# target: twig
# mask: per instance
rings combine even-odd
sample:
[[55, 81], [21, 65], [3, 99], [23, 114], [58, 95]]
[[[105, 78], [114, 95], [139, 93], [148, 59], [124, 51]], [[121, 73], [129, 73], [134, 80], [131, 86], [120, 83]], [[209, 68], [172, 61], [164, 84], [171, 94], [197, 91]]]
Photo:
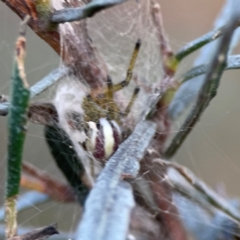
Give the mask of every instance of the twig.
[[28, 175], [22, 175], [21, 180], [21, 186], [30, 189], [34, 190], [39, 191], [48, 195], [48, 196], [56, 201], [65, 202], [74, 202], [76, 199], [74, 194], [72, 190], [68, 185], [57, 180], [51, 177], [45, 172], [38, 169], [29, 163], [23, 162], [22, 164], [23, 172]]
[[59, 10], [53, 13], [51, 18], [51, 22], [54, 23], [62, 23], [76, 21], [82, 20], [82, 19], [94, 16], [96, 13], [104, 9], [115, 6], [116, 5], [121, 4], [129, 0], [95, 0], [90, 3], [82, 7], [70, 8]]
[[153, 119], [152, 117], [158, 112], [158, 116], [154, 119], [158, 118], [158, 126], [162, 127], [156, 132], [162, 132], [166, 133], [161, 135], [164, 139], [168, 134], [170, 129], [169, 124], [166, 108], [166, 101], [165, 101], [168, 97], [169, 90], [171, 91], [175, 81], [174, 81], [173, 77], [176, 71], [177, 67], [177, 63], [167, 37], [164, 31], [163, 20], [160, 6], [155, 0], [151, 0], [151, 17], [156, 29], [156, 36], [158, 40], [159, 50], [160, 55], [163, 59], [162, 66], [161, 66], [164, 70], [164, 79], [160, 83], [156, 92], [149, 100], [148, 107], [145, 108], [142, 115], [142, 119]]
[[[67, 23], [60, 26], [51, 23], [50, 18], [53, 10], [58, 9], [61, 4], [59, 0], [45, 1], [34, 1], [21, 0], [17, 1], [3, 1], [7, 6], [21, 18], [28, 14], [32, 17], [29, 23], [29, 27], [41, 38], [45, 41], [61, 56], [65, 66], [67, 66], [71, 69], [74, 76], [78, 79], [80, 79], [88, 84], [91, 88], [95, 89], [99, 87], [102, 87], [105, 82], [106, 76], [106, 70], [103, 66], [104, 64], [99, 59], [97, 52], [89, 38], [85, 22], [84, 20], [79, 23]], [[85, 1], [69, 1], [70, 5], [73, 6], [73, 2], [78, 4]]]
[[240, 223], [240, 214], [235, 208], [231, 207], [227, 201], [217, 194], [211, 189], [202, 181], [195, 176], [190, 170], [176, 163], [162, 160], [163, 159], [155, 159], [154, 161], [162, 165], [176, 169], [187, 181], [190, 184], [197, 190], [204, 195], [204, 196], [208, 201], [211, 205], [225, 213], [230, 217], [236, 220]]
[[[18, 214], [19, 212], [29, 208], [33, 208], [35, 205], [46, 202], [49, 200], [49, 196], [45, 194], [39, 192], [33, 191], [28, 191], [18, 197], [17, 206], [17, 210]], [[0, 221], [4, 220], [4, 207], [3, 207], [1, 208], [0, 209]], [[1, 227], [0, 229], [0, 239], [1, 237]], [[20, 230], [18, 228], [18, 234]]]
[[[104, 204], [102, 196], [97, 196], [96, 194], [103, 193], [107, 195], [112, 194], [106, 191], [105, 184], [100, 190], [100, 183], [95, 187], [99, 189], [94, 191], [89, 197], [90, 199], [86, 202], [85, 211], [81, 222], [78, 230], [77, 230], [75, 238], [83, 240], [91, 239], [102, 240], [119, 240], [126, 239], [129, 227], [130, 219], [130, 215], [131, 211], [134, 206], [134, 201], [133, 196], [132, 189], [129, 183], [121, 181], [115, 187], [114, 185], [114, 190], [108, 189], [110, 192], [114, 192], [114, 195], [111, 196], [111, 204], [106, 203], [106, 205]], [[107, 196], [105, 201], [109, 202], [109, 198]], [[94, 193], [95, 197], [92, 197]]]
[[79, 229], [77, 239], [86, 240], [84, 239], [105, 240], [113, 240], [125, 239], [127, 234], [130, 217], [130, 212], [134, 204], [133, 200], [132, 191], [130, 185], [122, 180], [121, 179], [125, 177], [126, 169], [128, 169], [128, 175], [134, 177], [138, 172], [138, 161], [142, 159], [144, 153], [155, 133], [156, 125], [149, 121], [138, 123], [133, 133], [123, 142], [113, 156], [108, 161], [105, 167], [98, 178], [86, 202], [85, 209]]
[[[160, 55], [163, 59], [162, 66], [161, 66], [164, 70], [164, 76], [163, 80], [159, 81], [161, 83], [157, 86], [155, 94], [150, 98], [148, 102], [149, 106], [144, 109], [142, 116], [143, 119], [148, 119], [152, 117], [157, 112], [158, 117], [155, 118], [156, 119], [158, 118], [158, 125], [162, 127], [156, 132], [163, 132], [166, 134], [161, 134], [162, 138], [166, 138], [169, 133], [170, 128], [169, 127], [168, 115], [166, 109], [168, 104], [169, 95], [172, 95], [172, 91], [175, 86], [176, 82], [173, 77], [177, 70], [178, 62], [175, 57], [172, 50], [167, 37], [164, 31], [163, 21], [162, 17], [161, 8], [159, 4], [155, 0], [151, 0], [152, 5], [151, 8], [151, 12], [152, 20], [154, 24], [156, 29], [156, 33], [158, 41]], [[160, 145], [164, 145], [161, 142]]]
[[59, 234], [58, 230], [57, 230], [55, 225], [51, 225], [49, 226], [48, 226], [34, 230], [33, 231], [19, 236], [15, 236], [15, 237], [8, 239], [11, 240], [42, 240], [46, 239], [51, 236], [55, 234]]
[[175, 61], [175, 58], [172, 50], [167, 37], [165, 33], [164, 34], [164, 29], [162, 16], [161, 9], [160, 5], [153, 0], [152, 1], [152, 16], [153, 22], [157, 31], [157, 34], [158, 42], [160, 46], [160, 55], [163, 59], [163, 63], [162, 63], [164, 71], [166, 77], [170, 77], [173, 76], [176, 71], [177, 65], [177, 61]]
[[214, 55], [210, 64], [209, 70], [205, 76], [204, 83], [202, 87], [199, 95], [195, 105], [185, 121], [182, 126], [180, 130], [173, 139], [170, 144], [167, 148], [163, 155], [167, 159], [171, 158], [174, 155], [193, 128], [206, 108], [210, 102], [215, 96], [217, 92], [217, 89], [219, 85], [220, 79], [224, 70], [226, 66], [227, 55], [230, 42], [237, 23], [238, 23], [239, 16], [240, 14], [236, 13], [235, 10], [231, 17], [228, 25], [225, 29], [225, 31], [222, 37], [219, 42], [219, 44]]
[[[183, 74], [183, 76], [178, 80], [182, 83], [196, 77], [201, 75], [206, 74], [210, 67], [209, 65], [202, 65], [194, 67], [187, 72]], [[227, 60], [227, 66], [225, 69], [225, 70], [240, 69], [240, 55], [231, 55], [233, 56], [229, 56]]]
[[[52, 235], [51, 240], [60, 240], [73, 239], [73, 233], [70, 233], [64, 232], [64, 234], [61, 230], [61, 234], [57, 235]], [[18, 232], [21, 235], [26, 234], [26, 233], [34, 231], [35, 230], [31, 228], [19, 227]], [[3, 239], [4, 239], [4, 233], [5, 225], [1, 224], [0, 225], [0, 238]]]
[[[178, 89], [174, 96], [173, 100], [172, 100], [168, 110], [169, 115], [172, 120], [178, 120], [181, 115], [185, 112], [185, 109], [195, 101], [203, 84], [204, 76], [198, 76], [191, 80], [182, 84]], [[208, 64], [211, 57], [208, 56], [213, 56], [219, 43], [220, 37], [217, 40], [207, 44], [201, 50], [199, 55], [194, 61], [194, 67], [206, 64]], [[213, 29], [218, 29], [225, 25], [228, 18], [229, 12], [231, 11], [232, 7], [237, 5], [239, 3], [235, 0], [226, 0], [220, 12], [215, 20]], [[229, 48], [228, 55], [229, 55], [240, 39], [240, 27], [234, 31]]]
[[[184, 223], [184, 225], [188, 232], [190, 232], [193, 239], [201, 240], [232, 239], [238, 239], [240, 236], [240, 230], [238, 221], [230, 217], [226, 214], [220, 210], [215, 208], [205, 199], [199, 203], [198, 195], [203, 195], [187, 183], [183, 177], [174, 169], [170, 168], [168, 172], [168, 178], [170, 173], [170, 179], [173, 189], [173, 199], [174, 203], [177, 207], [180, 214], [180, 217]], [[233, 199], [229, 199], [228, 202], [229, 206], [232, 206], [234, 201]], [[173, 176], [173, 182], [171, 181]]]
[[50, 87], [55, 83], [60, 80], [67, 75], [71, 73], [70, 72], [71, 70], [69, 68], [62, 66], [58, 68], [49, 73], [48, 75], [39, 81], [34, 85], [30, 88], [31, 94], [31, 98], [32, 98], [38, 95], [49, 88]]
[[83, 164], [75, 152], [73, 144], [67, 135], [62, 128], [60, 128], [56, 123], [52, 126], [45, 126], [45, 137], [53, 157], [57, 164], [60, 169], [65, 176], [68, 181], [73, 189], [80, 204], [83, 206], [91, 188], [93, 184], [89, 180]]
[[[193, 41], [189, 43], [177, 52], [175, 56], [178, 61], [180, 61], [184, 58], [190, 54], [194, 52], [205, 45], [217, 39], [221, 36], [222, 36], [226, 29], [226, 26], [222, 26], [224, 27], [219, 28], [208, 33]], [[238, 25], [235, 25], [235, 28], [239, 26], [239, 20], [237, 21]]]
[[6, 193], [5, 206], [6, 214], [5, 218], [6, 222], [6, 237], [7, 239], [11, 238], [15, 236], [17, 231], [17, 221], [16, 202], [19, 191], [21, 172], [21, 165], [24, 141], [26, 132], [27, 112], [28, 105], [29, 101], [30, 93], [24, 70], [24, 64], [25, 50], [26, 40], [24, 36], [26, 29], [26, 24], [29, 19], [28, 15], [24, 20], [24, 21], [20, 29], [20, 35], [17, 40], [16, 45], [16, 49], [13, 72], [12, 80], [12, 90], [11, 99], [10, 112], [8, 120], [8, 129], [9, 133], [8, 144], [7, 169], [7, 181]]
[[[55, 83], [61, 79], [65, 76], [70, 73], [70, 69], [66, 67], [63, 67], [56, 69], [51, 72], [45, 77], [39, 81], [31, 87], [30, 88], [31, 95], [30, 98], [32, 98], [38, 95], [47, 89]], [[3, 102], [5, 103], [0, 103], [0, 115], [5, 116], [7, 115], [10, 103], [8, 102]]]
[[131, 215], [131, 219], [129, 229], [129, 233], [133, 233], [134, 238], [130, 238], [133, 240], [137, 240], [142, 239], [143, 234], [145, 237], [144, 239], [152, 240], [161, 239], [162, 234], [162, 230], [155, 219], [155, 216], [150, 213], [145, 209], [137, 205], [132, 209]]

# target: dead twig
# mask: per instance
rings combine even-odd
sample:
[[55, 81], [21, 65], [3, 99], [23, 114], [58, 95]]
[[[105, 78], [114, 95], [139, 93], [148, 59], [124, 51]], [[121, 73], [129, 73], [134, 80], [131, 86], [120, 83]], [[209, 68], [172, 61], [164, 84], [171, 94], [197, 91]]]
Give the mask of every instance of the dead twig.
[[25, 173], [21, 178], [21, 186], [29, 189], [38, 191], [47, 194], [48, 196], [56, 201], [63, 202], [72, 202], [76, 201], [76, 198], [72, 190], [69, 185], [63, 183], [58, 180], [51, 177], [45, 172], [37, 168], [29, 163], [23, 162], [22, 164], [23, 172]]
[[[185, 73], [180, 77], [179, 82], [181, 82], [181, 84], [189, 80], [198, 76], [206, 74], [210, 67], [209, 65], [199, 65], [201, 66], [196, 66], [191, 69]], [[227, 65], [225, 69], [225, 71], [227, 70], [240, 69], [240, 55], [232, 55], [227, 58]]]
[[[66, 67], [62, 67], [57, 69], [56, 69], [51, 72], [45, 77], [39, 81], [31, 87], [30, 86], [30, 91], [31, 93], [30, 98], [32, 98], [40, 94], [44, 91], [48, 89], [50, 87], [55, 83], [60, 80], [65, 76], [70, 73], [70, 69]], [[8, 101], [4, 101], [3, 104], [1, 101], [0, 106], [0, 115], [5, 116], [8, 114], [9, 105], [10, 105]]]
[[126, 238], [130, 220], [130, 212], [134, 205], [134, 203], [131, 186], [123, 180], [126, 176], [134, 178], [137, 174], [139, 169], [139, 163], [155, 132], [156, 125], [149, 121], [138, 123], [132, 134], [120, 146], [113, 156], [108, 161], [105, 167], [98, 178], [86, 202], [85, 209], [77, 236], [78, 239], [112, 240], [113, 239], [118, 240]]
[[140, 175], [139, 177], [146, 186], [142, 189], [141, 184], [136, 182], [134, 188], [137, 193], [136, 196], [138, 203], [148, 209], [153, 214], [154, 214], [159, 225], [159, 228], [163, 230], [162, 235], [165, 239], [180, 240], [186, 240], [186, 235], [185, 230], [181, 222], [178, 217], [177, 207], [172, 204], [172, 196], [171, 189], [168, 183], [163, 180], [166, 173], [166, 168], [157, 167], [153, 164], [152, 159], [161, 156], [164, 144], [170, 132], [170, 123], [167, 112], [168, 99], [175, 84], [175, 80], [173, 77], [177, 68], [177, 63], [174, 56], [164, 31], [160, 6], [154, 1], [152, 1], [152, 19], [157, 31], [157, 37], [159, 41], [159, 51], [161, 56], [162, 54], [164, 59], [162, 67], [164, 70], [164, 79], [159, 85], [154, 98], [151, 102], [151, 110], [147, 109], [147, 117], [157, 124], [157, 129], [151, 145], [141, 164]]
[[106, 1], [99, 0], [95, 0], [90, 3], [82, 7], [72, 8], [68, 8], [57, 11], [52, 14], [51, 18], [51, 22], [56, 23], [61, 23], [77, 21], [94, 16], [94, 15], [100, 11], [116, 5], [117, 5], [121, 4], [129, 0], [104, 0]]
[[236, 209], [229, 205], [229, 203], [223, 198], [207, 186], [204, 182], [199, 179], [188, 169], [176, 163], [162, 160], [163, 159], [155, 159], [154, 162], [158, 163], [158, 164], [167, 166], [169, 169], [170, 167], [175, 169], [186, 179], [189, 184], [193, 186], [196, 190], [203, 194], [207, 201], [216, 208], [227, 214], [230, 217], [234, 219], [240, 223], [240, 213]]
[[229, 47], [233, 33], [238, 23], [240, 14], [236, 7], [233, 12], [223, 35], [219, 42], [219, 44], [213, 57], [208, 71], [206, 75], [197, 100], [192, 110], [176, 135], [170, 144], [165, 151], [163, 156], [167, 159], [171, 158], [176, 152], [179, 148], [185, 139], [191, 131], [210, 102], [216, 95], [218, 86], [219, 86], [220, 80], [226, 66], [227, 56]]
[[15, 237], [8, 239], [11, 240], [39, 240], [46, 239], [51, 236], [55, 234], [59, 234], [58, 230], [56, 229], [56, 225], [50, 225], [45, 227], [37, 229], [33, 231], [19, 236], [15, 236]]

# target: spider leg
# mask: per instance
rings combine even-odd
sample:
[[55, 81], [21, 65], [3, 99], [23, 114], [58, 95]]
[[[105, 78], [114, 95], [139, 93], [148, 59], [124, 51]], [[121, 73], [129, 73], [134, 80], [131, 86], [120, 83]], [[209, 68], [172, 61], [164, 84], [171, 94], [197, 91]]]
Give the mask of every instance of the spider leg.
[[124, 117], [126, 117], [128, 115], [131, 110], [132, 107], [137, 97], [140, 90], [139, 86], [138, 88], [137, 86], [134, 90], [134, 91], [128, 104], [126, 108], [123, 113], [120, 114]]
[[[137, 59], [141, 44], [141, 42], [139, 38], [137, 42], [136, 42], [134, 50], [132, 54], [130, 62], [128, 68], [127, 72], [126, 79], [119, 83], [111, 86], [111, 90], [110, 90], [112, 93], [120, 90], [128, 85], [132, 78], [132, 73]], [[109, 93], [109, 88], [105, 91], [105, 95], [108, 91]]]
[[113, 89], [113, 85], [112, 80], [110, 76], [108, 76], [107, 79], [107, 88], [106, 99], [108, 100], [107, 107], [108, 112], [107, 117], [110, 119], [115, 119], [115, 115], [119, 112], [119, 110], [116, 104], [115, 103], [113, 97], [114, 99], [113, 92], [114, 92]]
[[111, 78], [108, 74], [107, 79], [107, 98], [113, 100], [113, 83]]

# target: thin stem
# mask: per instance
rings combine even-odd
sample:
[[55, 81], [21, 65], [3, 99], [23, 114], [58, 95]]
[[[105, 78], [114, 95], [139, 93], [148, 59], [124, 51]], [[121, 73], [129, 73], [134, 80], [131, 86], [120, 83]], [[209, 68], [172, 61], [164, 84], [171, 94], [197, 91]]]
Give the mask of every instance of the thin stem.
[[[26, 40], [24, 36], [25, 34], [25, 25], [21, 25], [20, 33], [22, 34], [18, 38], [16, 44], [16, 53], [14, 63], [12, 78], [12, 90], [11, 99], [10, 112], [8, 120], [8, 129], [9, 133], [8, 142], [7, 170], [7, 176], [6, 197], [5, 204], [6, 214], [5, 218], [6, 222], [6, 237], [7, 239], [11, 238], [15, 236], [17, 231], [17, 219], [16, 202], [19, 191], [21, 172], [21, 165], [23, 150], [23, 148], [26, 132], [27, 112], [30, 95], [30, 93], [26, 79], [24, 69], [24, 64], [25, 50]], [[24, 20], [24, 24], [26, 24], [29, 19], [29, 17]]]
[[156, 29], [156, 36], [158, 40], [160, 56], [162, 57], [163, 61], [162, 65], [163, 67], [165, 76], [169, 77], [170, 78], [175, 74], [178, 64], [174, 55], [168, 39], [166, 35], [164, 30], [163, 19], [160, 5], [154, 0], [152, 0], [152, 9], [151, 7], [152, 13], [152, 19]]
[[[45, 194], [35, 191], [29, 191], [22, 194], [18, 197], [17, 206], [17, 211], [18, 213], [27, 209], [31, 208], [36, 205], [39, 204], [49, 201], [49, 197]], [[5, 211], [4, 207], [1, 207], [0, 210], [0, 221], [4, 221], [4, 214]], [[0, 224], [0, 237], [2, 240], [1, 226]], [[18, 234], [23, 234], [19, 232], [21, 232], [21, 228], [18, 228]], [[27, 198], [27, 202], [26, 200]], [[26, 230], [25, 232], [27, 232]]]
[[50, 225], [48, 226], [33, 230], [34, 231], [18, 236], [16, 236], [8, 240], [37, 240], [46, 239], [51, 236], [55, 234], [59, 234], [58, 230], [57, 230], [55, 225]]
[[68, 184], [62, 182], [56, 179], [51, 177], [50, 175], [43, 171], [37, 168], [31, 164], [23, 161], [22, 165], [23, 171], [26, 174], [22, 174], [21, 181], [21, 186], [30, 189], [44, 193], [48, 195], [48, 196], [56, 201], [63, 202], [72, 202], [76, 201], [75, 195], [74, 194], [71, 188]]
[[[190, 184], [206, 198], [210, 204], [225, 213], [230, 217], [240, 222], [240, 213], [235, 209], [223, 198], [216, 193], [211, 189], [202, 181], [198, 178], [188, 169], [176, 163], [168, 161], [165, 161], [161, 159], [156, 159], [153, 161], [157, 162], [162, 165], [167, 165], [165, 166], [173, 168], [176, 170], [183, 176], [186, 181]], [[170, 181], [172, 181], [171, 179], [170, 177]]]
[[94, 16], [96, 13], [102, 10], [125, 2], [129, 0], [104, 0], [106, 1], [99, 0], [95, 0], [90, 3], [84, 6], [85, 7], [68, 8], [57, 11], [52, 14], [51, 21], [53, 23], [63, 23], [68, 22], [77, 21], [90, 17]]
[[[60, 235], [53, 235], [51, 236], [51, 240], [59, 240], [74, 239], [74, 233], [64, 232], [62, 230]], [[20, 235], [19, 237], [21, 237], [21, 235], [30, 234], [28, 233], [38, 230], [42, 231], [40, 229], [36, 229], [34, 230], [33, 228], [19, 227], [18, 231]], [[1, 239], [4, 239], [4, 230], [5, 226], [4, 224], [0, 224], [0, 235]], [[17, 238], [13, 239], [16, 240], [16, 239]], [[45, 238], [41, 239], [44, 240], [44, 239]], [[51, 226], [46, 226], [49, 227]], [[30, 240], [32, 239], [27, 239]]]
[[[61, 79], [65, 76], [70, 73], [70, 69], [66, 67], [63, 67], [56, 69], [51, 72], [45, 77], [39, 81], [31, 87], [30, 86], [30, 91], [31, 93], [30, 98], [32, 98], [38, 95], [49, 88], [50, 87], [55, 83]], [[3, 102], [5, 103], [0, 103], [0, 115], [5, 116], [8, 114], [8, 111], [10, 104], [9, 102]]]
[[125, 239], [129, 228], [130, 214], [134, 204], [131, 185], [123, 180], [126, 176], [134, 179], [138, 173], [139, 167], [139, 160], [141, 160], [154, 135], [156, 130], [156, 126], [153, 122], [147, 121], [143, 121], [138, 124], [132, 134], [120, 146], [113, 156], [108, 161], [105, 167], [98, 178], [86, 202], [85, 209], [80, 226], [77, 232], [77, 239], [85, 240], [86, 239], [106, 240], [119, 239]]
[[210, 102], [216, 95], [220, 80], [226, 66], [227, 55], [232, 36], [239, 18], [239, 14], [236, 13], [232, 15], [231, 20], [226, 28], [224, 33], [222, 37], [219, 42], [219, 44], [213, 57], [208, 71], [205, 77], [204, 82], [195, 105], [185, 121], [179, 131], [173, 139], [169, 146], [163, 154], [165, 158], [169, 159], [174, 155], [193, 128]]
[[[217, 39], [221, 36], [222, 36], [225, 31], [226, 27], [227, 26], [222, 26], [224, 27], [219, 28], [208, 33], [196, 39], [189, 43], [177, 52], [175, 56], [178, 61], [180, 61], [187, 56], [195, 51], [199, 49], [205, 45]], [[240, 25], [236, 25], [235, 28], [239, 26]], [[239, 21], [236, 22], [239, 24]]]
[[[182, 75], [182, 76], [179, 81], [182, 83], [187, 81], [191, 79], [201, 75], [206, 74], [210, 67], [209, 65], [202, 65], [194, 67]], [[240, 69], [240, 55], [231, 55], [233, 56], [229, 56], [227, 60], [227, 66], [225, 69], [225, 70]]]
[[49, 88], [50, 87], [58, 81], [70, 73], [70, 69], [66, 67], [62, 66], [52, 71], [45, 77], [39, 81], [31, 87], [30, 88], [31, 94], [31, 98], [32, 98], [38, 95]]

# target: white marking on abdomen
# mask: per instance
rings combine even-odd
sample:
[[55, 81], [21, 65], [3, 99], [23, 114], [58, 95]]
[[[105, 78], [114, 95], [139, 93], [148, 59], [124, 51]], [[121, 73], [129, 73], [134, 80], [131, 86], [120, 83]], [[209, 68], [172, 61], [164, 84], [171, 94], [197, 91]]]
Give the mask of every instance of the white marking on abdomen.
[[104, 145], [105, 157], [109, 158], [108, 157], [113, 153], [114, 146], [114, 142], [113, 131], [112, 127], [108, 121], [108, 120], [104, 118], [100, 118], [99, 122], [102, 127], [103, 134], [104, 138]]
[[96, 145], [96, 141], [98, 129], [97, 130], [96, 124], [95, 122], [89, 121], [88, 124], [91, 132], [89, 138], [90, 138], [91, 146], [91, 151], [93, 151], [95, 149]]

